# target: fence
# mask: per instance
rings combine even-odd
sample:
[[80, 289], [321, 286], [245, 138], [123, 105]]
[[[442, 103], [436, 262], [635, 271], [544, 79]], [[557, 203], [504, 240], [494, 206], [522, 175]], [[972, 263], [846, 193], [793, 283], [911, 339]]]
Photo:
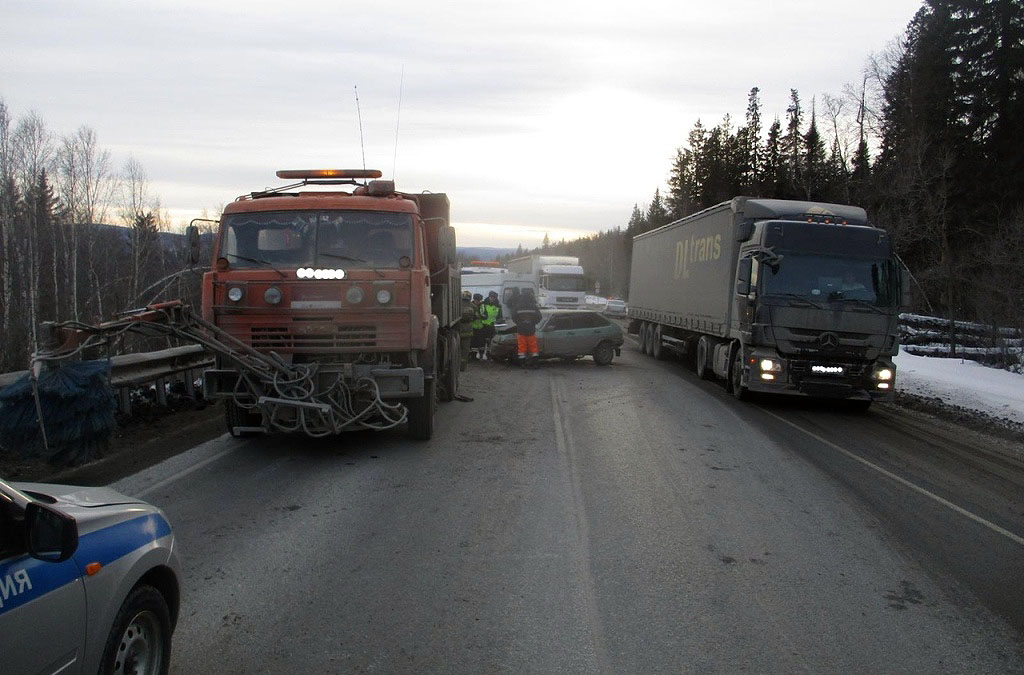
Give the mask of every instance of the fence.
[[[111, 358], [111, 383], [118, 393], [118, 403], [120, 411], [125, 414], [131, 414], [131, 391], [145, 384], [155, 383], [157, 405], [167, 405], [167, 384], [178, 379], [182, 381], [187, 394], [193, 397], [195, 377], [203, 370], [213, 366], [214, 358], [199, 345], [191, 345], [152, 352], [122, 355]], [[29, 371], [18, 371], [0, 375], [0, 388], [7, 387]]]
[[904, 350], [911, 354], [924, 356], [961, 358], [1012, 369], [1021, 367], [1024, 342], [1020, 328], [998, 327], [973, 322], [957, 321], [915, 314], [900, 314], [900, 342]]

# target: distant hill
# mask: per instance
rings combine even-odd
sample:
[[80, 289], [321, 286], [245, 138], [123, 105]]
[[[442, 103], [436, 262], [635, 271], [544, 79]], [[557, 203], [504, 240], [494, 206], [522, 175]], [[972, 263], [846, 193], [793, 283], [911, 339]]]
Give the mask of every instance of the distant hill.
[[498, 256], [511, 254], [515, 252], [516, 248], [478, 247], [457, 247], [457, 254], [463, 259], [485, 261], [489, 261], [496, 260]]

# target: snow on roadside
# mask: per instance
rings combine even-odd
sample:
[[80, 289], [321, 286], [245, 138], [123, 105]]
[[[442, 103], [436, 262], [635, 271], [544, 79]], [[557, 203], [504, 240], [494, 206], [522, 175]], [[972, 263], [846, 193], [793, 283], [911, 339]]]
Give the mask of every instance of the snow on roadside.
[[924, 397], [936, 397], [948, 404], [984, 413], [991, 416], [1005, 418], [1019, 424], [1024, 424], [1024, 376], [1007, 371], [988, 367], [969, 360], [917, 356], [907, 353], [901, 348], [896, 358], [896, 391]]

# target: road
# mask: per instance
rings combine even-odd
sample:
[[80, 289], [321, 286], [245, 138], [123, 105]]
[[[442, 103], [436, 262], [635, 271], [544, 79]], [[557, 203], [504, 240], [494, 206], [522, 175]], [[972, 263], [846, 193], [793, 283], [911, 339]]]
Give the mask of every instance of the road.
[[443, 404], [433, 441], [415, 445], [398, 431], [314, 442], [298, 438], [218, 439], [116, 484], [165, 508], [179, 537], [186, 578], [184, 606], [174, 642], [172, 672], [504, 672], [615, 673], [682, 672], [1024, 672], [1024, 469], [986, 452], [986, 442], [924, 419], [877, 407], [865, 415], [806, 402], [774, 401], [741, 404], [676, 361], [653, 361], [628, 344], [613, 365], [547, 363], [530, 372], [490, 363], [474, 364], [463, 383], [474, 402]]

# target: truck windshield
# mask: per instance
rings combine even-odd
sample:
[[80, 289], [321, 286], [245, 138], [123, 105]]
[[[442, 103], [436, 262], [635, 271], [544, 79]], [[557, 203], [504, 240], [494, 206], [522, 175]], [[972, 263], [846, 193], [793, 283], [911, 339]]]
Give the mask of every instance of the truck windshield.
[[262, 267], [269, 265], [282, 268], [309, 266], [351, 269], [364, 268], [398, 268], [412, 263], [412, 214], [371, 211], [333, 211], [288, 211], [229, 214], [224, 217], [221, 252], [235, 268]]
[[580, 292], [584, 291], [584, 281], [581, 276], [569, 275], [547, 275], [545, 288], [552, 291], [569, 292]]
[[895, 266], [891, 261], [783, 252], [783, 256], [778, 265], [760, 264], [761, 290], [765, 296], [776, 295], [803, 298], [813, 301], [847, 301], [881, 307], [893, 307], [899, 294]]

